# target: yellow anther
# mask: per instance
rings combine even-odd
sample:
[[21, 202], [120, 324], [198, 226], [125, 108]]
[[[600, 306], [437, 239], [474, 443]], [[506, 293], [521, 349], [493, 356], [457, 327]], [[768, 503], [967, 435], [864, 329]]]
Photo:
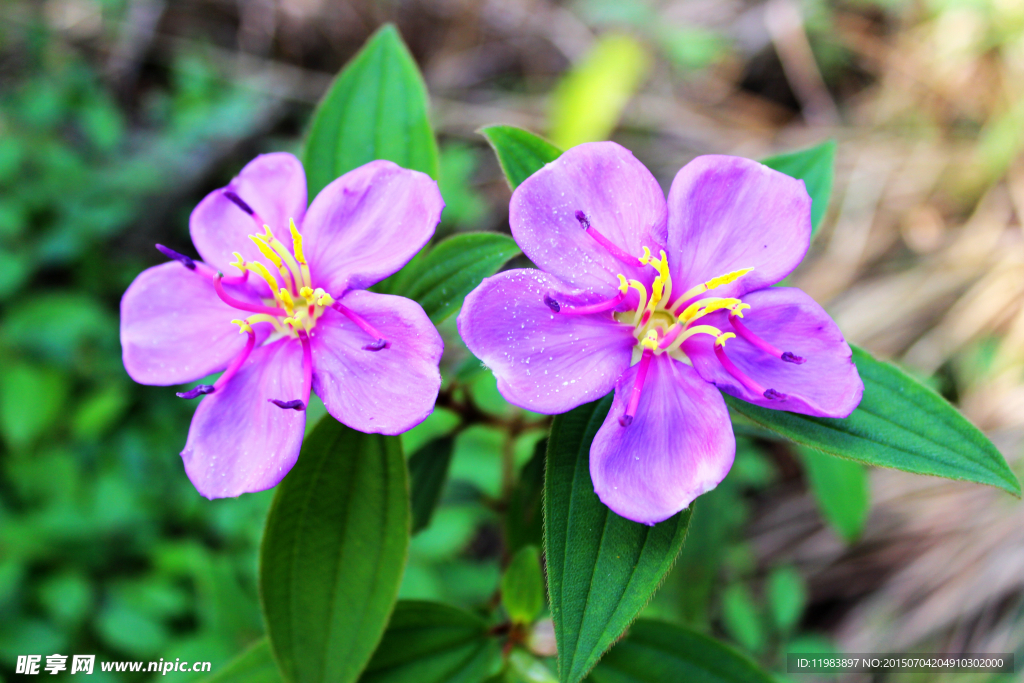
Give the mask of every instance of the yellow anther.
[[750, 309], [750, 305], [740, 302], [742, 303], [735, 304], [731, 309], [730, 313], [738, 317], [743, 318], [743, 311], [746, 309]]
[[754, 269], [752, 267], [731, 272], [721, 276], [716, 277], [693, 287], [676, 300], [676, 304], [669, 310], [671, 311], [684, 302], [720, 286], [733, 282]]
[[325, 293], [317, 299], [317, 304], [324, 307], [328, 307], [332, 305], [335, 301], [331, 295], [327, 293]]
[[647, 305], [647, 294], [646, 287], [640, 282], [634, 279], [627, 281], [631, 287], [637, 290], [640, 296], [640, 302], [635, 314], [633, 324], [636, 325], [639, 321]]
[[293, 249], [295, 257], [300, 265], [305, 265], [306, 261], [303, 250], [303, 239], [297, 228], [293, 219], [289, 219], [290, 232], [293, 240]]
[[240, 328], [240, 333], [252, 333], [253, 329], [247, 320], [235, 319], [230, 322], [239, 326]]
[[246, 320], [250, 325], [263, 322], [273, 324], [275, 328], [280, 329], [280, 325], [279, 324], [281, 320], [279, 317], [263, 313], [257, 313], [247, 317]]
[[643, 348], [653, 350], [657, 349], [659, 345], [659, 338], [657, 332], [654, 330], [648, 330], [644, 339], [640, 341], [639, 345]]
[[670, 279], [669, 269], [667, 261], [667, 256], [665, 250], [660, 250], [660, 259], [656, 265], [659, 271], [660, 276], [666, 281]]
[[629, 284], [627, 278], [622, 274], [618, 274], [617, 277], [620, 283], [618, 288], [621, 293], [625, 294], [629, 288]]
[[290, 313], [293, 311], [295, 306], [294, 301], [289, 291], [282, 287], [279, 291], [279, 297], [285, 307], [286, 311]]
[[234, 251], [233, 254], [236, 257], [236, 261], [229, 264], [236, 267], [244, 273], [247, 269], [246, 266], [246, 262], [240, 253]]
[[247, 268], [261, 277], [266, 281], [271, 290], [274, 294], [276, 300], [279, 288], [276, 279], [260, 261], [255, 261], [247, 264]]
[[664, 281], [660, 275], [652, 282], [652, 289], [650, 301], [647, 307], [648, 309], [653, 311], [661, 300], [664, 292]]
[[249, 237], [257, 247], [262, 254], [272, 262], [275, 267], [281, 268], [283, 264], [281, 257], [273, 250], [265, 240], [264, 236], [249, 235]]
[[727, 333], [722, 333], [717, 336], [715, 342], [716, 346], [724, 348], [725, 342], [726, 341], [731, 338], [735, 338], [736, 334], [729, 332], [725, 332]]
[[297, 319], [293, 317], [286, 317], [282, 322], [287, 325], [289, 325], [296, 330], [300, 329], [304, 329], [302, 323]]
[[733, 282], [744, 275], [750, 272], [755, 268], [750, 267], [728, 273], [724, 275], [713, 278], [704, 283], [708, 291], [712, 290], [716, 288]]
[[649, 247], [643, 246], [644, 254], [642, 257], [639, 257], [639, 261], [641, 265], [647, 265], [651, 258], [651, 253]]

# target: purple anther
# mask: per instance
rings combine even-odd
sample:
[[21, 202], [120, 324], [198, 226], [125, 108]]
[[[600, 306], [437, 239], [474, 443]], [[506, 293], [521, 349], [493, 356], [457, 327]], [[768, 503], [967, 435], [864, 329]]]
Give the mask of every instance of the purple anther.
[[299, 411], [304, 411], [306, 407], [304, 402], [298, 399], [289, 401], [285, 401], [274, 399], [268, 399], [268, 401], [283, 409], [293, 409]]
[[787, 395], [777, 391], [772, 388], [770, 388], [764, 391], [763, 395], [766, 399], [773, 400], [784, 400], [788, 398]]
[[254, 210], [232, 190], [225, 189], [223, 191], [223, 195], [239, 207], [243, 211], [251, 216], [255, 214]]
[[633, 421], [633, 416], [629, 415], [624, 415], [619, 418], [619, 422], [622, 427], [627, 427], [631, 425]]
[[560, 304], [555, 300], [548, 294], [546, 293], [543, 299], [544, 303], [553, 311], [557, 313], [561, 308]]
[[586, 230], [590, 228], [591, 226], [589, 219], [583, 211], [577, 210], [575, 213], [575, 217], [580, 223], [582, 228]]
[[781, 360], [792, 363], [797, 364], [802, 364], [807, 360], [804, 358], [796, 355], [791, 352], [785, 351], [781, 356]]
[[375, 341], [362, 347], [363, 350], [375, 351], [379, 351], [390, 347], [390, 342], [386, 339], [380, 338]]
[[198, 385], [191, 390], [184, 392], [176, 392], [177, 396], [184, 399], [193, 399], [203, 395], [210, 394], [215, 391], [215, 387], [212, 385]]
[[193, 259], [158, 243], [155, 245], [158, 250], [167, 257], [171, 259], [179, 262], [187, 268], [191, 270], [196, 270], [196, 264]]

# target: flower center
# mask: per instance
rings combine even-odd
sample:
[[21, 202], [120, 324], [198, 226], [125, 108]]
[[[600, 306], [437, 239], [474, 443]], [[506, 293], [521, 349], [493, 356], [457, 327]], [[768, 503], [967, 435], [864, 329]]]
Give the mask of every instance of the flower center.
[[[754, 269], [746, 268], [730, 272], [696, 285], [673, 299], [673, 282], [665, 251], [661, 250], [656, 258], [645, 245], [642, 257], [631, 256], [598, 231], [581, 210], [575, 214], [582, 228], [615, 258], [626, 263], [650, 267], [658, 271], [649, 292], [643, 283], [619, 273], [618, 295], [604, 302], [579, 307], [565, 307], [546, 293], [543, 301], [554, 311], [565, 315], [606, 314], [610, 311], [614, 321], [633, 327], [633, 334], [637, 341], [634, 347], [633, 364], [639, 366], [626, 411], [620, 422], [624, 427], [632, 423], [651, 361], [655, 356], [664, 354], [692, 366], [692, 362], [682, 348], [683, 343], [695, 335], [704, 334], [714, 337], [714, 353], [724, 369], [748, 390], [769, 400], [785, 400], [787, 396], [771, 388], [766, 389], [740, 370], [725, 353], [725, 341], [739, 336], [760, 350], [785, 362], [801, 364], [805, 359], [787, 351], [782, 351], [758, 337], [741, 322], [744, 310], [751, 307], [737, 298], [703, 296], [717, 288], [732, 283]], [[705, 316], [718, 311], [727, 311], [732, 331], [724, 331], [703, 321]], [[635, 309], [620, 309], [631, 289], [638, 293], [638, 303]]]
[[[245, 362], [255, 346], [256, 336], [252, 326], [261, 323], [272, 325], [274, 331], [264, 343], [270, 343], [285, 338], [297, 339], [302, 345], [303, 397], [309, 397], [312, 377], [312, 360], [310, 334], [329, 306], [347, 317], [374, 341], [361, 348], [370, 351], [380, 351], [390, 347], [390, 342], [362, 317], [336, 300], [321, 287], [315, 288], [304, 252], [302, 236], [291, 218], [288, 223], [293, 244], [291, 250], [278, 239], [251, 206], [230, 189], [224, 189], [221, 194], [263, 227], [266, 233], [247, 235], [273, 268], [269, 268], [261, 261], [246, 262], [240, 253], [234, 252], [237, 261], [231, 263], [242, 275], [229, 277], [205, 264], [158, 244], [157, 249], [166, 256], [179, 262], [190, 270], [210, 280], [218, 297], [233, 308], [251, 313], [247, 318], [230, 320], [249, 338], [242, 351], [229, 365], [213, 385], [199, 385], [189, 391], [177, 393], [179, 397], [189, 399], [216, 392], [228, 383]], [[272, 296], [259, 304], [239, 300], [226, 291], [225, 286], [240, 285], [246, 282], [251, 272], [265, 282]], [[268, 399], [282, 409], [305, 410], [306, 400], [302, 398], [288, 400]], [[275, 270], [282, 279], [279, 283]]]

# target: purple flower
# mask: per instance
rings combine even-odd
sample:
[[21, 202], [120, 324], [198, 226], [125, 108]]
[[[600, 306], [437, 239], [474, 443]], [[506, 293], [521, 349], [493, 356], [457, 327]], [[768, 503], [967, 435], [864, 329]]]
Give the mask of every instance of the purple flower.
[[613, 404], [590, 449], [590, 470], [596, 493], [616, 514], [649, 525], [672, 516], [723, 480], [734, 460], [735, 442], [722, 392], [761, 406], [817, 416], [846, 417], [858, 406], [863, 389], [850, 349], [837, 326], [819, 305], [799, 289], [773, 287], [798, 265], [809, 247], [811, 202], [802, 182], [742, 158], [704, 155], [678, 172], [666, 201], [657, 181], [626, 149], [609, 142], [576, 146], [523, 182], [511, 198], [510, 223], [516, 241], [539, 269], [510, 270], [486, 280], [468, 296], [458, 320], [460, 333], [471, 351], [494, 371], [500, 392], [514, 405], [555, 415], [615, 391]]
[[300, 161], [288, 153], [257, 156], [229, 185], [206, 196], [190, 215], [190, 233], [201, 262], [157, 245], [173, 261], [147, 269], [130, 285], [121, 302], [121, 339], [125, 369], [137, 383], [175, 386], [223, 370], [217, 382], [177, 394], [185, 399], [206, 395], [196, 409], [182, 456], [187, 474], [199, 492], [210, 499], [272, 488], [286, 475], [298, 457], [306, 422], [305, 409], [312, 390], [322, 399], [329, 413], [344, 424], [367, 433], [399, 434], [418, 424], [431, 413], [440, 385], [438, 365], [443, 347], [441, 338], [417, 302], [363, 290], [398, 270], [431, 239], [444, 205], [435, 182], [422, 173], [403, 169], [388, 161], [373, 161], [329, 183], [308, 207], [305, 174]]

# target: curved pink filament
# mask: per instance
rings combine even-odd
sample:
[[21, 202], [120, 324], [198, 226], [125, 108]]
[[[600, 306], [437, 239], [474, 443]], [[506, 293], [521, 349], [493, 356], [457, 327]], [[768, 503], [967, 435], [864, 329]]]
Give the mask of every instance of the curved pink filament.
[[287, 313], [283, 310], [278, 308], [274, 308], [258, 304], [252, 304], [235, 299], [226, 293], [222, 282], [225, 278], [219, 275], [213, 278], [214, 288], [221, 300], [230, 306], [240, 310], [244, 310], [256, 313], [263, 313], [275, 316], [287, 317]]
[[790, 352], [784, 352], [771, 344], [763, 340], [751, 331], [740, 321], [739, 316], [731, 313], [728, 319], [738, 335], [759, 349], [770, 355], [785, 361], [797, 364], [802, 364], [805, 359]]
[[631, 255], [619, 247], [593, 227], [587, 227], [586, 232], [611, 254], [615, 258], [629, 265], [635, 266], [638, 261], [637, 257]]
[[600, 303], [585, 306], [569, 307], [562, 306], [558, 312], [568, 315], [583, 315], [603, 312], [613, 309], [619, 305], [626, 299], [626, 292], [620, 292], [616, 297]]
[[766, 390], [760, 385], [744, 373], [729, 359], [724, 350], [724, 345], [715, 343], [714, 348], [716, 356], [726, 370], [746, 388], [750, 391], [755, 394], [771, 400], [783, 400], [788, 396], [771, 388]]
[[374, 342], [363, 347], [364, 350], [376, 351], [390, 347], [390, 342], [373, 327], [370, 323], [353, 311], [339, 302], [332, 303], [333, 308], [347, 317], [361, 329], [374, 339]]
[[247, 359], [254, 347], [255, 343], [255, 333], [250, 329], [247, 333], [248, 337], [246, 345], [241, 353], [235, 358], [224, 372], [213, 384], [213, 393], [223, 388], [233, 377]]
[[654, 353], [652, 349], [645, 349], [642, 354], [634, 384], [626, 410], [623, 416], [619, 420], [621, 426], [626, 427], [632, 423], [636, 413], [642, 390]]
[[302, 363], [303, 379], [303, 391], [302, 395], [307, 402], [311, 392], [312, 372], [311, 345], [308, 335], [305, 331], [300, 331], [299, 336], [303, 352]]

